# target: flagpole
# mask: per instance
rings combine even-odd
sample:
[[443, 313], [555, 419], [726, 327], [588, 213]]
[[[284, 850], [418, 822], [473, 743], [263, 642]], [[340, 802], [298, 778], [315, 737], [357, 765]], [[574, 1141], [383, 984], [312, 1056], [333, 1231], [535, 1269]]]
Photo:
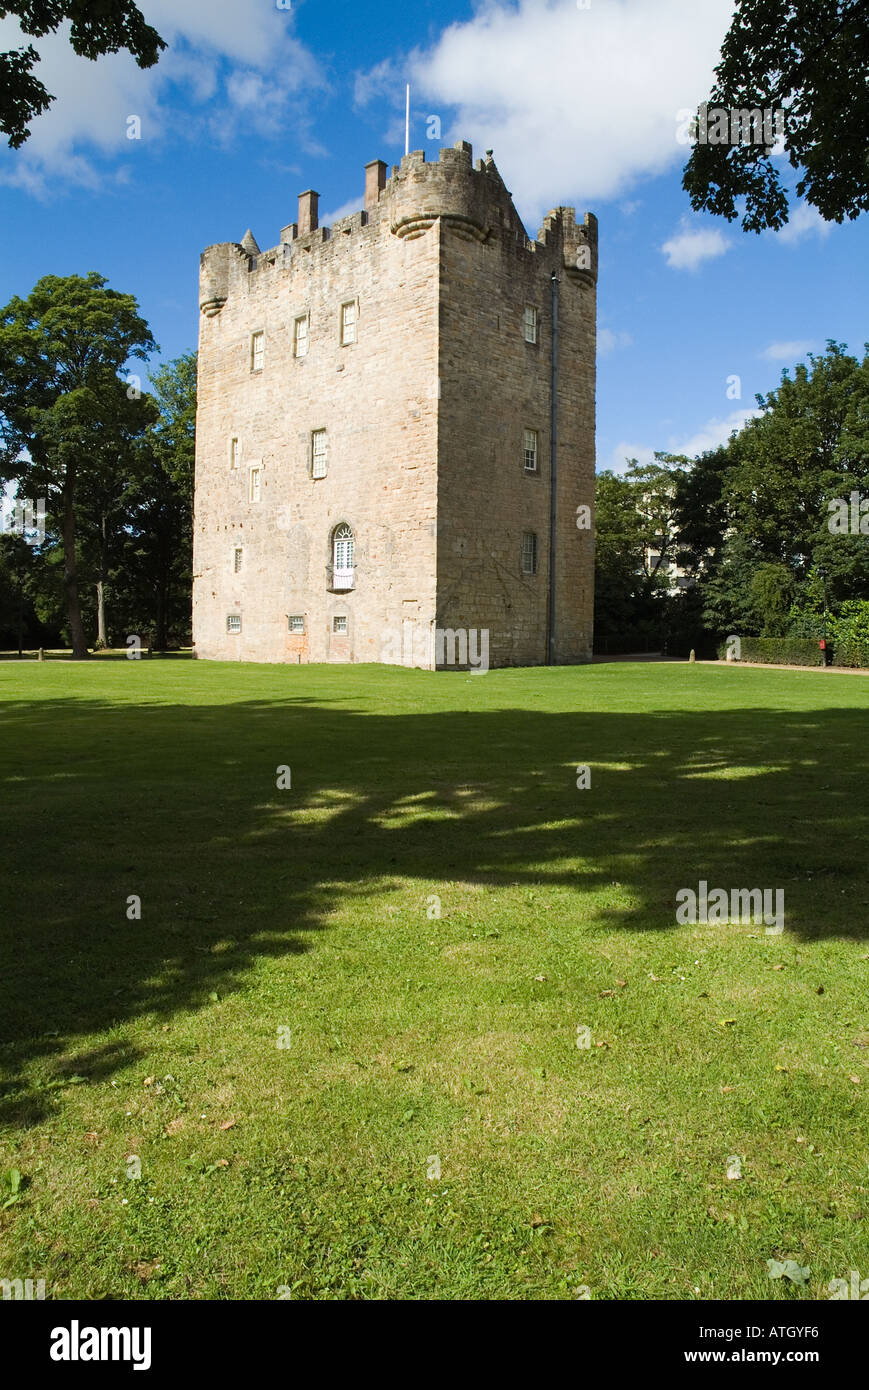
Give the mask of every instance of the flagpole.
[[410, 138], [410, 84], [408, 83], [406, 87], [406, 118], [405, 141], [405, 155], [409, 154]]

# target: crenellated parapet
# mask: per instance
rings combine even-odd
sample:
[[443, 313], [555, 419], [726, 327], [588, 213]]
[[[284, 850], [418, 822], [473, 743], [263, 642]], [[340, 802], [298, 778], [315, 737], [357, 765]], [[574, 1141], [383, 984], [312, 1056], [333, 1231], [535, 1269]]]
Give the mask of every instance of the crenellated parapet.
[[463, 141], [439, 150], [437, 161], [428, 161], [424, 150], [411, 151], [387, 176], [387, 166], [379, 159], [366, 165], [364, 208], [330, 226], [319, 226], [319, 195], [311, 189], [299, 195], [298, 220], [281, 229], [279, 246], [262, 253], [250, 229], [240, 242], [211, 245], [201, 256], [200, 310], [209, 319], [220, 313], [236, 282], [256, 283], [250, 276], [289, 267], [295, 256], [354, 236], [390, 234], [406, 242], [422, 237], [438, 222], [449, 235], [484, 245], [496, 240], [512, 245], [519, 256], [544, 254], [546, 264], [563, 271], [568, 280], [593, 286], [597, 278], [597, 219], [589, 213], [579, 225], [574, 208], [560, 207], [548, 213], [535, 241], [529, 238], [496, 165], [491, 150], [474, 164], [471, 144]]
[[578, 283], [593, 285], [597, 282], [598, 264], [598, 225], [596, 215], [587, 212], [582, 224], [577, 224], [575, 209], [568, 207], [559, 207], [548, 213], [538, 234], [538, 242], [548, 247], [561, 250], [561, 267], [568, 279]]

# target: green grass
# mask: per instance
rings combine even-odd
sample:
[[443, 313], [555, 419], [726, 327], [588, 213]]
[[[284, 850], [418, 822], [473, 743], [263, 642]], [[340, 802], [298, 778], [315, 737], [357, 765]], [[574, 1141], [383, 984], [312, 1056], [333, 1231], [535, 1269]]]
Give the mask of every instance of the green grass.
[[[826, 1298], [828, 1280], [869, 1271], [867, 952], [867, 683], [829, 674], [645, 664], [440, 675], [380, 667], [272, 667], [145, 661], [0, 665], [0, 773], [3, 790], [0, 1169], [22, 1173], [21, 1191], [0, 1213], [0, 1278], [44, 1278], [50, 1298], [326, 1298], [564, 1299], [586, 1285], [593, 1299]], [[769, 937], [761, 924], [676, 926], [675, 893], [704, 877], [712, 886], [784, 888], [786, 932]], [[767, 1259], [793, 1259], [812, 1270], [805, 1289], [768, 1281]], [[576, 789], [579, 763], [592, 766], [591, 790]], [[280, 764], [292, 766], [292, 790], [275, 787]], [[127, 920], [128, 897], [141, 897], [141, 921]], [[592, 1029], [592, 1048], [576, 1048], [578, 1025]], [[729, 1157], [742, 1159], [742, 1180], [726, 1179]]]

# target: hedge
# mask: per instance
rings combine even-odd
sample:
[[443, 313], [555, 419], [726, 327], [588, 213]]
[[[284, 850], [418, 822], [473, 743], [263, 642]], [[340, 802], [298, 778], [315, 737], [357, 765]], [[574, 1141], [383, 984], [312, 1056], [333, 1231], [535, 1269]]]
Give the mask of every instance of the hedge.
[[[820, 666], [824, 664], [824, 653], [820, 649], [816, 639], [785, 636], [778, 638], [741, 637], [740, 662], [747, 663], [785, 664], [800, 666]], [[725, 643], [719, 649], [719, 659], [726, 659], [727, 647]]]

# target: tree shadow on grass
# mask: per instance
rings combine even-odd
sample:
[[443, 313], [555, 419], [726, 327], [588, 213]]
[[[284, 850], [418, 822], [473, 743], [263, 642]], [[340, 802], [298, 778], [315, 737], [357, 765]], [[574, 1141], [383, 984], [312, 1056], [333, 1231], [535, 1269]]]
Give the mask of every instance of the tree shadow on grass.
[[[2, 882], [0, 1057], [10, 1078], [0, 1089], [0, 1122], [36, 1122], [46, 1114], [46, 1084], [29, 1084], [22, 1073], [33, 1060], [55, 1064], [58, 1086], [74, 1067], [89, 1079], [103, 1078], [135, 1058], [129, 1047], [107, 1042], [97, 1056], [69, 1056], [77, 1040], [148, 1014], [160, 1020], [240, 986], [254, 960], [313, 950], [331, 912], [391, 879], [441, 883], [532, 884], [577, 891], [578, 930], [669, 930], [675, 923], [675, 892], [706, 878], [710, 886], [785, 889], [786, 930], [804, 939], [866, 937], [867, 752], [863, 709], [565, 712], [507, 709], [383, 714], [302, 698], [186, 706], [63, 698], [3, 705], [3, 723], [18, 739], [1, 775], [6, 828]], [[628, 909], [584, 896], [615, 884], [632, 904]], [[577, 764], [591, 766], [591, 788], [577, 789]], [[276, 789], [277, 769], [291, 767], [291, 789]], [[127, 918], [130, 898], [141, 901], [141, 921]]]

